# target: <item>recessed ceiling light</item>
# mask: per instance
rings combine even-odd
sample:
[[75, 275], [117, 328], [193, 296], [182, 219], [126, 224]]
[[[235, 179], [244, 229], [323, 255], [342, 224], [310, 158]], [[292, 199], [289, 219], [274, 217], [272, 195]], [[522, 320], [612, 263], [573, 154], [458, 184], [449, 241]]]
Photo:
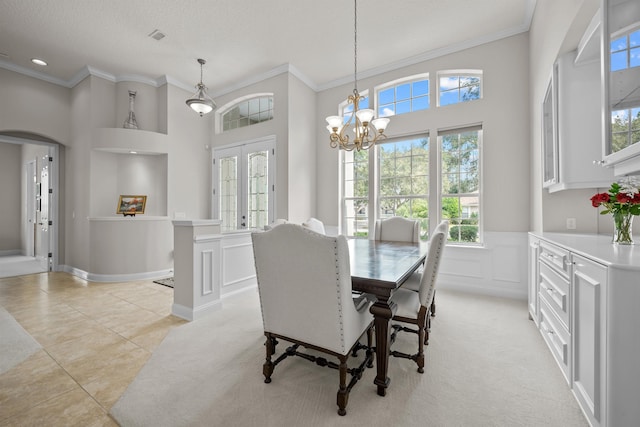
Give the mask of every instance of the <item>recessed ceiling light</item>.
[[137, 154], [137, 151], [129, 151], [130, 154]]
[[43, 66], [47, 66], [48, 65], [47, 62], [41, 59], [36, 58], [32, 58], [31, 61], [33, 63], [37, 65]]

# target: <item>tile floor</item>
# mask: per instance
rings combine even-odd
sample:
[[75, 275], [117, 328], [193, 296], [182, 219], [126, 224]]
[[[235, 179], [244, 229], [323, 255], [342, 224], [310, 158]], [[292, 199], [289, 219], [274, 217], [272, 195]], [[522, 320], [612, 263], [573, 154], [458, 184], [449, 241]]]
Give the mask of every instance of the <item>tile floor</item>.
[[0, 426], [117, 426], [107, 413], [132, 381], [170, 329], [186, 322], [170, 314], [174, 289], [147, 281], [112, 283], [92, 283], [65, 273], [44, 273], [0, 279], [0, 303], [43, 348], [0, 376]]

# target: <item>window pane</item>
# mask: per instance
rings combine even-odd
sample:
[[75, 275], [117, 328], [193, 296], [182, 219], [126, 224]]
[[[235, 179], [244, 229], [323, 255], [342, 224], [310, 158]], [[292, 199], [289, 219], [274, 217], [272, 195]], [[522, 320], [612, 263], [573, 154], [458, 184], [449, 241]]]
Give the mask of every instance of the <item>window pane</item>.
[[259, 98], [257, 98], [248, 101], [248, 113], [249, 115], [253, 115], [259, 113], [260, 107], [259, 109], [260, 102]]
[[630, 48], [632, 48], [640, 46], [640, 30], [634, 32], [629, 35], [629, 40]]
[[640, 48], [635, 48], [630, 50], [630, 67], [635, 67], [640, 66]]
[[443, 92], [448, 90], [455, 89], [457, 90], [459, 87], [459, 77], [457, 76], [450, 76], [448, 77], [441, 77], [440, 80], [440, 91]]
[[440, 97], [440, 105], [443, 106], [458, 103], [458, 92], [457, 90], [455, 91], [441, 92]]
[[611, 54], [611, 71], [616, 71], [628, 68], [627, 61], [627, 50]]
[[406, 101], [398, 102], [396, 105], [396, 114], [401, 114], [411, 112], [411, 102], [412, 101], [408, 100]]
[[420, 96], [425, 95], [429, 93], [429, 80], [424, 80], [412, 83], [412, 95], [414, 98]]
[[628, 49], [627, 48], [627, 38], [628, 37], [624, 36], [617, 39], [611, 41], [610, 46], [610, 50], [611, 52], [615, 52]]
[[379, 104], [381, 105], [393, 103], [395, 101], [394, 96], [394, 89], [393, 87], [380, 91], [378, 94]]
[[378, 113], [379, 117], [384, 117], [391, 116], [395, 115], [395, 106], [394, 104], [390, 104], [382, 107], [381, 106]]
[[406, 100], [410, 99], [411, 95], [411, 93], [410, 84], [406, 83], [408, 84], [403, 84], [396, 87], [396, 101]]
[[464, 101], [474, 100], [480, 98], [480, 90], [479, 86], [475, 85], [476, 86], [467, 86], [461, 89], [461, 99]]
[[441, 183], [441, 194], [442, 218], [450, 220], [450, 229], [449, 240], [454, 242], [469, 243], [479, 243], [479, 212], [480, 200], [478, 195], [480, 179], [479, 174], [479, 131], [473, 131], [456, 134], [443, 135], [440, 139], [441, 145], [441, 168], [442, 172]]
[[396, 215], [408, 218], [421, 219], [421, 237], [427, 239], [428, 211], [427, 207], [428, 193], [428, 137], [397, 141], [392, 143], [386, 143], [378, 145], [379, 163], [379, 176], [380, 210], [378, 216], [382, 218]]

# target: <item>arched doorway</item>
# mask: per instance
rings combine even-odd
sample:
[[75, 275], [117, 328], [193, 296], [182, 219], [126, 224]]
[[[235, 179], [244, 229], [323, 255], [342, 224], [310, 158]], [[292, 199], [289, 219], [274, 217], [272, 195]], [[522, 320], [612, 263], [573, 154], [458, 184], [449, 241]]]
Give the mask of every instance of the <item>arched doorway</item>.
[[0, 132], [0, 151], [6, 167], [0, 168], [0, 179], [3, 183], [3, 198], [0, 209], [4, 211], [0, 218], [0, 234], [3, 238], [0, 244], [0, 278], [58, 270], [58, 235], [59, 177], [58, 168], [60, 152], [60, 145], [51, 139], [35, 134], [20, 132]]

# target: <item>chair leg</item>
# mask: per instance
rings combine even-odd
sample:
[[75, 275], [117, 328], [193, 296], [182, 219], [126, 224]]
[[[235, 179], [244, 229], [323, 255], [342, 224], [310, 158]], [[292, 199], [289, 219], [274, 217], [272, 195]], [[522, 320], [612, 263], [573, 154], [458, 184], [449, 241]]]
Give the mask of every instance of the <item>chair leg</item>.
[[431, 323], [431, 317], [428, 315], [427, 314], [426, 321], [426, 325], [424, 331], [424, 344], [425, 346], [428, 345]]
[[[368, 357], [373, 351], [373, 327], [370, 327], [367, 331], [367, 344], [368, 348], [366, 352], [366, 356]], [[368, 369], [373, 367], [373, 357], [369, 357], [369, 361], [366, 365]]]
[[431, 316], [431, 317], [435, 317], [436, 315], [436, 306], [435, 301], [436, 291], [434, 288], [434, 293], [430, 308]]
[[416, 355], [416, 362], [418, 366], [418, 373], [424, 373], [424, 363], [425, 365], [424, 356], [424, 350], [425, 332], [424, 328], [418, 328], [418, 352]]
[[348, 401], [348, 396], [349, 392], [347, 388], [346, 380], [348, 371], [347, 360], [346, 356], [340, 357], [339, 372], [340, 383], [339, 388], [337, 395], [338, 414], [342, 416], [346, 415], [346, 408]]
[[271, 376], [274, 370], [274, 364], [271, 359], [271, 357], [275, 352], [275, 348], [277, 343], [276, 339], [268, 335], [267, 336], [265, 344], [266, 354], [266, 360], [263, 366], [263, 374], [265, 377], [264, 383], [271, 383]]

